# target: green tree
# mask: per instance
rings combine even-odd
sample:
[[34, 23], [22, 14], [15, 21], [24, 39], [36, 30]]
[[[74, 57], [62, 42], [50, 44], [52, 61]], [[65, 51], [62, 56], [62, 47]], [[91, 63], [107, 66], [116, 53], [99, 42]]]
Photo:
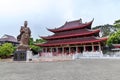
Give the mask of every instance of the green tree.
[[120, 30], [114, 33], [108, 38], [107, 43], [110, 47], [112, 44], [120, 44]]
[[110, 35], [114, 33], [116, 29], [114, 29], [116, 28], [112, 26], [114, 25], [104, 24], [106, 25], [102, 25], [94, 27], [93, 29], [100, 29], [101, 37], [105, 37]]
[[110, 47], [112, 44], [120, 44], [120, 19], [119, 19], [115, 21], [113, 25], [113, 26], [115, 30], [113, 34], [111, 35], [110, 36], [108, 40], [107, 39], [107, 43]]
[[116, 29], [116, 31], [120, 30], [120, 19], [118, 20], [116, 20], [113, 25]]
[[30, 48], [35, 51], [37, 52], [41, 51], [41, 48], [39, 46], [31, 45], [30, 44]]
[[40, 47], [35, 45], [35, 44], [40, 43], [42, 43], [46, 41], [42, 39], [37, 39], [34, 41], [35, 40], [31, 37], [29, 41], [29, 47], [33, 50], [37, 52], [41, 51], [41, 48]]
[[29, 45], [33, 45], [34, 43], [34, 39], [31, 37], [29, 40]]
[[10, 43], [5, 43], [1, 45], [0, 48], [0, 56], [3, 57], [7, 57], [13, 54], [14, 50], [15, 50], [14, 46]]
[[47, 41], [43, 39], [42, 39], [37, 39], [36, 38], [35, 43], [43, 43]]

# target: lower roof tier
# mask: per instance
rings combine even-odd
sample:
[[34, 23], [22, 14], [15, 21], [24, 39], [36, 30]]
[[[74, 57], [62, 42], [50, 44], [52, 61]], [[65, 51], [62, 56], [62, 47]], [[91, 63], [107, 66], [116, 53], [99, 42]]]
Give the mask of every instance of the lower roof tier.
[[77, 38], [65, 39], [55, 40], [51, 40], [43, 44], [36, 44], [37, 46], [46, 47], [59, 46], [64, 45], [77, 44], [81, 44], [92, 43], [105, 41], [108, 39], [106, 38], [97, 38], [93, 36], [89, 37]]
[[77, 29], [75, 30], [67, 31], [55, 33], [54, 35], [45, 37], [40, 37], [47, 40], [52, 39], [66, 38], [80, 36], [85, 36], [89, 35], [98, 34], [99, 35], [100, 30], [96, 30], [82, 29]]

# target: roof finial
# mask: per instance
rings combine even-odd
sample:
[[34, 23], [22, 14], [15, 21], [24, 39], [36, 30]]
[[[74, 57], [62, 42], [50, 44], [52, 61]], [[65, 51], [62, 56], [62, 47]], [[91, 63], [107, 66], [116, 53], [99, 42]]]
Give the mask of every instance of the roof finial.
[[67, 24], [67, 21], [64, 23]]
[[94, 21], [94, 18], [91, 20]]
[[82, 23], [82, 19], [80, 17], [80, 23]]

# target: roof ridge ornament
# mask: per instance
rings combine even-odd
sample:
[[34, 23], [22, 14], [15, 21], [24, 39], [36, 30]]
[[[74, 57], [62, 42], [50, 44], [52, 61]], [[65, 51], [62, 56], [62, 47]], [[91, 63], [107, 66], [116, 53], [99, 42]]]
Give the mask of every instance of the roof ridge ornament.
[[80, 17], [80, 23], [82, 23], [82, 19]]
[[67, 22], [66, 20], [65, 24], [69, 23]]
[[94, 17], [92, 20], [93, 23], [94, 19]]

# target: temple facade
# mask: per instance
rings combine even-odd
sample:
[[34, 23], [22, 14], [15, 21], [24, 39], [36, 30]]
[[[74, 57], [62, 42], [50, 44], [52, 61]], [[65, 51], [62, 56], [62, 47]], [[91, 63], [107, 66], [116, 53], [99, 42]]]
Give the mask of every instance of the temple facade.
[[99, 35], [100, 30], [96, 29], [98, 30], [93, 30], [92, 31], [91, 26], [93, 22], [93, 20], [89, 22], [84, 23], [83, 24], [82, 19], [77, 20], [68, 22], [67, 22], [62, 26], [58, 28], [52, 29], [47, 29], [55, 34], [51, 35], [52, 36], [42, 36], [41, 38], [45, 39], [48, 42], [41, 44], [35, 44], [38, 46], [42, 47], [42, 54], [48, 54], [53, 56], [64, 55], [72, 55], [78, 53], [76, 54], [80, 54], [84, 56], [101, 56], [102, 54], [102, 47], [104, 44], [104, 42], [108, 39], [106, 38], [100, 38]]

